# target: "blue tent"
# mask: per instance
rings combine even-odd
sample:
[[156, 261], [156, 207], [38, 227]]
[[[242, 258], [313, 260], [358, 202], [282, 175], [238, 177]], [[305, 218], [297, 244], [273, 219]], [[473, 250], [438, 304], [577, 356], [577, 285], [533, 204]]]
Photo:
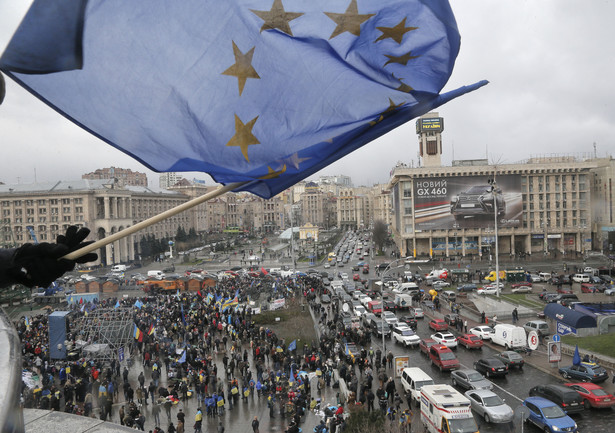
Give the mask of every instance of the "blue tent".
[[589, 328], [596, 327], [597, 323], [595, 317], [573, 310], [556, 303], [549, 303], [544, 310], [545, 316], [562, 323], [577, 329], [582, 328]]

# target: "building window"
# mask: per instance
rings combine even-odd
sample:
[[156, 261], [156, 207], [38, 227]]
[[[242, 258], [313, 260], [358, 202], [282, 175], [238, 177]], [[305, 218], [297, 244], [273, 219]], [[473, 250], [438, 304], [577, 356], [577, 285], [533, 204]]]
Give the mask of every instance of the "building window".
[[63, 213], [70, 213], [71, 211], [70, 207], [63, 207]]

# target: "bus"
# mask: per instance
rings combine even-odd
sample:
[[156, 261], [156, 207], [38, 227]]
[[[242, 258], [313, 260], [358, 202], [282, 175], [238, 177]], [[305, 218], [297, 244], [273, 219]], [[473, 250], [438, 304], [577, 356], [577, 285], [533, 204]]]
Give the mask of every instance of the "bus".
[[237, 234], [241, 232], [240, 228], [236, 226], [228, 226], [222, 231], [225, 233], [233, 233]]
[[328, 255], [328, 262], [331, 262], [336, 260], [336, 256], [335, 252], [330, 252]]

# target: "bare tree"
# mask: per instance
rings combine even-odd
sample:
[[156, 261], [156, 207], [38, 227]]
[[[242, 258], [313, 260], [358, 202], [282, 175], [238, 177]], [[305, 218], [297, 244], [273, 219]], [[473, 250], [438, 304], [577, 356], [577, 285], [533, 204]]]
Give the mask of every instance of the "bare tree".
[[372, 234], [372, 238], [378, 251], [382, 251], [384, 245], [387, 239], [388, 232], [386, 224], [380, 220], [375, 221], [373, 230]]

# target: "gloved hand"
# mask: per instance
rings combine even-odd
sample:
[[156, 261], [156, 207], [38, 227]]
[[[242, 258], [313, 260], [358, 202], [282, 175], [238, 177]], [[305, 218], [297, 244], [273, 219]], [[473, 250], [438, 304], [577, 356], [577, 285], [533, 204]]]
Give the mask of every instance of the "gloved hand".
[[12, 265], [7, 272], [15, 281], [28, 287], [47, 287], [66, 272], [74, 269], [76, 263], [84, 263], [97, 260], [98, 256], [96, 253], [88, 253], [74, 260], [59, 259], [65, 255], [92, 243], [94, 241], [82, 242], [91, 232], [88, 228], [78, 228], [70, 225], [65, 235], [58, 235], [56, 244], [48, 243], [32, 244], [28, 243], [23, 245], [16, 250], [12, 258]]

